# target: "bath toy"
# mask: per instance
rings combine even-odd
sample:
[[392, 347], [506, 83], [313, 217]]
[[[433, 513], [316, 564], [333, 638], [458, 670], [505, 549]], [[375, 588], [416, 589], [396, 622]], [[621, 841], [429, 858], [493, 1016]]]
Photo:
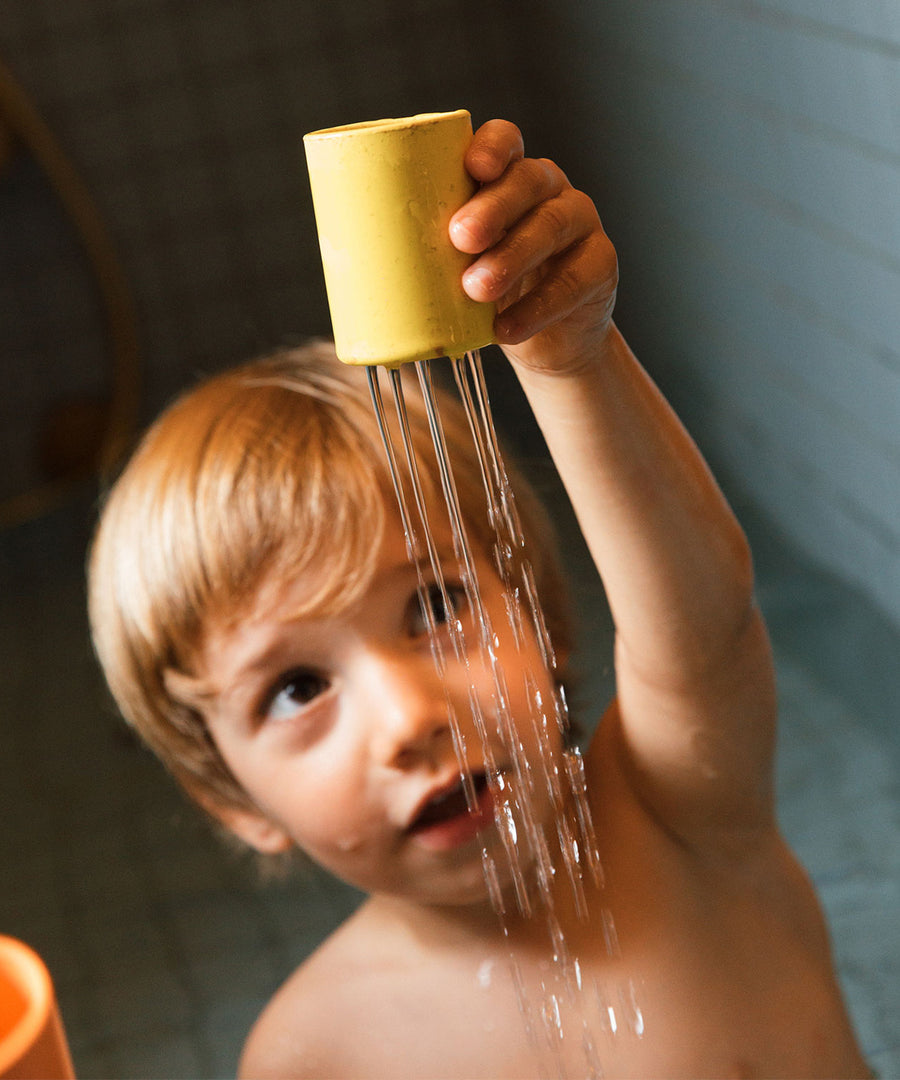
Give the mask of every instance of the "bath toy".
[[464, 168], [463, 159], [472, 136], [471, 116], [466, 109], [346, 125], [308, 133], [304, 142], [337, 355], [345, 364], [397, 366], [407, 362], [443, 356], [460, 356], [493, 341], [494, 305], [474, 302], [462, 290], [461, 277], [472, 257], [454, 249], [448, 234], [449, 219], [474, 193], [476, 185]]

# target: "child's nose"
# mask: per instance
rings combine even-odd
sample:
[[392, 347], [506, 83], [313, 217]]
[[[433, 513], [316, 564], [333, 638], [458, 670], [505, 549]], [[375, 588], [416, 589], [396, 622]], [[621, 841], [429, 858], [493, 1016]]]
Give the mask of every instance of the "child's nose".
[[367, 708], [377, 717], [373, 735], [374, 754], [379, 762], [390, 767], [403, 769], [421, 765], [423, 761], [435, 765], [444, 763], [453, 750], [449, 709], [446, 692], [430, 654], [412, 658], [380, 655], [371, 659], [369, 685], [371, 695]]

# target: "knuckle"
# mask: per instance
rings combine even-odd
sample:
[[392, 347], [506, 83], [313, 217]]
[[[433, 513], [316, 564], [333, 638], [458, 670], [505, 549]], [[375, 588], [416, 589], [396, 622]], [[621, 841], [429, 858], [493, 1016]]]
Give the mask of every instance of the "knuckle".
[[572, 230], [572, 224], [571, 217], [563, 203], [558, 199], [551, 199], [542, 204], [540, 211], [544, 223], [552, 232], [554, 236], [568, 236]]
[[554, 163], [546, 159], [524, 158], [514, 165], [520, 177], [526, 185], [532, 198], [538, 200], [556, 193], [560, 188], [560, 180], [561, 172]]
[[555, 187], [566, 187], [569, 183], [568, 178], [563, 170], [553, 161], [547, 158], [536, 159], [543, 169], [546, 177]]
[[576, 189], [572, 189], [570, 197], [572, 200], [576, 213], [583, 218], [599, 223], [599, 216], [595, 205], [591, 197], [582, 191]]
[[618, 257], [615, 249], [603, 233], [596, 238], [595, 245], [597, 249], [595, 256], [597, 260], [601, 277], [615, 285], [618, 281], [619, 273]]
[[581, 275], [572, 264], [563, 264], [555, 276], [554, 286], [557, 293], [565, 303], [572, 305], [582, 296], [584, 289]]
[[487, 231], [491, 237], [491, 242], [495, 243], [503, 234], [508, 226], [512, 213], [512, 202], [505, 190], [486, 187], [476, 196], [479, 201], [480, 213]]

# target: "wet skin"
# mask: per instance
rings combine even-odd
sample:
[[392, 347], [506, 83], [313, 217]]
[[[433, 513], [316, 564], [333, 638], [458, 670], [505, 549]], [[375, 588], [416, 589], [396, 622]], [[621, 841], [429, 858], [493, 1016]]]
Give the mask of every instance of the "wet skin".
[[[444, 644], [445, 681], [438, 676], [419, 600], [416, 571], [407, 558], [399, 525], [389, 520], [373, 581], [353, 606], [333, 617], [296, 620], [291, 615], [306, 587], [302, 580], [276, 589], [264, 584], [255, 602], [237, 626], [212, 627], [205, 637], [200, 678], [184, 688], [202, 707], [210, 732], [230, 769], [258, 808], [258, 814], [230, 814], [228, 824], [259, 848], [275, 851], [296, 845], [331, 872], [370, 894], [399, 894], [421, 902], [460, 903], [485, 901], [482, 850], [494, 853], [503, 865], [502, 846], [494, 820], [494, 795], [482, 782], [490, 759], [498, 766], [503, 788], [511, 798], [517, 793], [509, 755], [497, 731], [493, 676], [473, 643], [479, 639], [462, 588], [449, 577], [448, 593], [464, 632], [469, 654], [465, 662], [451, 648], [442, 602], [434, 589], [430, 599]], [[535, 681], [545, 701], [552, 699], [552, 684], [531, 634], [521, 653], [511, 639], [499, 578], [484, 558], [477, 563], [483, 601], [499, 639], [498, 659], [506, 680], [510, 713], [521, 721], [533, 708], [525, 677]], [[476, 779], [477, 806], [467, 812], [459, 797], [460, 771], [448, 710], [448, 700], [465, 746], [465, 762]], [[482, 747], [470, 706], [470, 686], [474, 687], [486, 721], [488, 745]], [[525, 757], [534, 760], [540, 755], [533, 723], [519, 724]], [[540, 820], [551, 820], [548, 800], [539, 794], [535, 810]]]

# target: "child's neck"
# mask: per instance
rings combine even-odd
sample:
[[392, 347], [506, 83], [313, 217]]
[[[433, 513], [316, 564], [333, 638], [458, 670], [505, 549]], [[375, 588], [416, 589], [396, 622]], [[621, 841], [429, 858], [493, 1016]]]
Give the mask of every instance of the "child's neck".
[[[505, 897], [506, 909], [502, 914], [497, 912], [488, 899], [469, 904], [425, 904], [406, 897], [378, 894], [369, 899], [372, 914], [414, 934], [427, 947], [453, 948], [454, 944], [475, 939], [504, 941], [517, 949], [543, 949], [551, 947], [550, 920], [555, 921], [567, 941], [574, 941], [585, 931], [586, 922], [579, 912], [568, 877], [561, 870], [556, 876], [551, 898], [552, 912], [540, 894], [535, 882], [531, 885], [532, 910], [527, 915], [521, 912], [511, 888]], [[595, 887], [585, 880], [584, 886], [588, 909], [596, 909]]]

